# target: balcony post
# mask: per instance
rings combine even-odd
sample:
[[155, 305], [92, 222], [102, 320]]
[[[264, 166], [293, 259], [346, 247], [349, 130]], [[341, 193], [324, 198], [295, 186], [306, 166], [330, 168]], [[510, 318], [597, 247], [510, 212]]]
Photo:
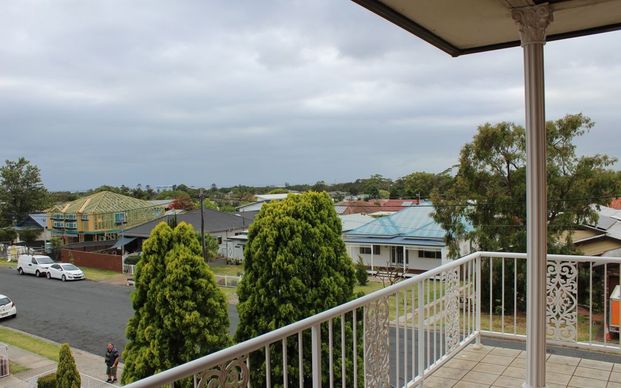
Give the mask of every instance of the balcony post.
[[475, 347], [480, 349], [481, 343], [481, 257], [479, 253], [475, 260], [475, 273], [476, 303], [475, 310], [476, 314], [475, 318], [475, 322], [477, 334]]
[[525, 388], [545, 388], [546, 328], [546, 283], [547, 261], [547, 202], [545, 108], [544, 61], [544, 49], [546, 28], [552, 20], [552, 9], [546, 4], [512, 9], [512, 16], [519, 28], [524, 57], [525, 89], [526, 142], [527, 220], [527, 341], [526, 345], [527, 357]]
[[321, 328], [320, 324], [312, 326], [311, 331], [312, 364], [312, 384], [313, 388], [321, 388], [322, 384], [321, 379]]

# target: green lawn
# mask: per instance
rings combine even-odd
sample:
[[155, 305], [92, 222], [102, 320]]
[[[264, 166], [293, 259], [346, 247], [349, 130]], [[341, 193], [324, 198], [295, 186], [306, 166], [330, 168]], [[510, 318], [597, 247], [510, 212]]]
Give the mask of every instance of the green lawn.
[[0, 266], [3, 267], [16, 268], [16, 261], [7, 262], [6, 258], [0, 258]]
[[125, 276], [118, 272], [112, 271], [110, 270], [100, 269], [81, 267], [81, 268], [84, 273], [86, 278], [92, 280], [97, 281], [108, 280], [112, 278], [120, 276]]
[[238, 299], [237, 290], [236, 288], [224, 287], [219, 287], [225, 295], [226, 299], [227, 299], [227, 303], [237, 305], [239, 301]]
[[208, 265], [216, 275], [239, 276], [240, 273], [243, 273], [243, 265], [231, 265], [225, 264], [221, 262], [209, 262]]
[[0, 326], [0, 342], [2, 342], [31, 352], [47, 358], [54, 361], [58, 362], [59, 346], [43, 340], [5, 328]]

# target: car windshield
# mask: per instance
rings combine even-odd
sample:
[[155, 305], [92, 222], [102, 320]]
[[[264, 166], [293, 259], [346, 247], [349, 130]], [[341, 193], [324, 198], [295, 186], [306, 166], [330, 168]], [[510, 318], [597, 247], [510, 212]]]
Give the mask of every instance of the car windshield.
[[3, 306], [8, 304], [12, 302], [11, 301], [9, 298], [5, 297], [1, 298], [0, 299], [0, 306]]
[[79, 268], [72, 264], [66, 264], [62, 265], [62, 267], [64, 270], [70, 270], [68, 271], [75, 270], [79, 270]]
[[54, 262], [54, 261], [47, 257], [40, 257], [42, 258], [37, 258], [37, 262], [40, 264], [53, 264]]

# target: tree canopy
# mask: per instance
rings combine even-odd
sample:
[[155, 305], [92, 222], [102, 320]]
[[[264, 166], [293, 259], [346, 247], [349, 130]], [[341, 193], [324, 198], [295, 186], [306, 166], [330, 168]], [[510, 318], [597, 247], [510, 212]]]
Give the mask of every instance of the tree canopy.
[[[238, 341], [242, 341], [281, 327], [346, 302], [352, 298], [355, 281], [354, 267], [341, 238], [341, 224], [330, 198], [326, 193], [308, 192], [300, 195], [290, 196], [285, 200], [265, 204], [251, 226], [249, 232], [244, 261], [244, 275], [238, 288], [239, 302], [238, 308], [240, 321], [236, 335]], [[281, 355], [275, 353], [273, 357], [276, 375], [281, 371], [277, 361]], [[296, 376], [292, 368], [290, 376]], [[310, 347], [304, 347], [305, 351], [309, 351]]]
[[124, 384], [157, 373], [221, 349], [229, 345], [227, 307], [224, 295], [216, 284], [214, 275], [202, 258], [200, 245], [194, 229], [183, 221], [173, 229], [163, 221], [153, 231], [150, 237], [143, 243], [143, 255], [138, 263], [135, 280], [136, 288], [132, 296], [132, 302], [135, 313], [128, 323], [127, 330], [128, 343], [123, 354], [125, 365], [122, 378]]
[[17, 161], [6, 160], [4, 166], [0, 168], [0, 226], [9, 226], [24, 219], [30, 212], [42, 210], [47, 206], [47, 191], [42, 183], [39, 168], [21, 156]]
[[[526, 252], [526, 166], [525, 129], [513, 123], [502, 122], [494, 125], [488, 123], [480, 126], [472, 142], [465, 145], [461, 150], [458, 171], [453, 185], [445, 191], [435, 190], [432, 194], [432, 199], [436, 207], [435, 218], [448, 232], [447, 237], [453, 256], [457, 252], [456, 242], [459, 237], [471, 237], [480, 250], [498, 250]], [[548, 222], [548, 252], [572, 252], [571, 234], [565, 232], [580, 224], [594, 221], [597, 215], [591, 204], [607, 204], [618, 190], [617, 173], [609, 168], [616, 160], [606, 155], [576, 156], [575, 138], [584, 135], [593, 125], [593, 121], [581, 114], [574, 114], [546, 123], [547, 138]], [[470, 223], [474, 231], [466, 233], [465, 223]]]

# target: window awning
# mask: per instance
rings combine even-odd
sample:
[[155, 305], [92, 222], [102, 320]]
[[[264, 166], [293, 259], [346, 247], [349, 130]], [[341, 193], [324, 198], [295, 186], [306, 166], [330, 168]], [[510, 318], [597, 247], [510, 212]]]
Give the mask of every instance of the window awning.
[[[516, 46], [520, 45], [519, 35], [510, 9], [546, 3], [540, 0], [352, 0], [382, 17], [421, 38], [451, 55], [455, 56]], [[621, 0], [548, 0], [554, 14], [554, 20], [547, 29], [546, 40], [550, 41], [621, 29]]]
[[122, 237], [117, 240], [117, 242], [109, 249], [120, 249], [124, 246], [130, 243], [136, 239], [135, 237]]

